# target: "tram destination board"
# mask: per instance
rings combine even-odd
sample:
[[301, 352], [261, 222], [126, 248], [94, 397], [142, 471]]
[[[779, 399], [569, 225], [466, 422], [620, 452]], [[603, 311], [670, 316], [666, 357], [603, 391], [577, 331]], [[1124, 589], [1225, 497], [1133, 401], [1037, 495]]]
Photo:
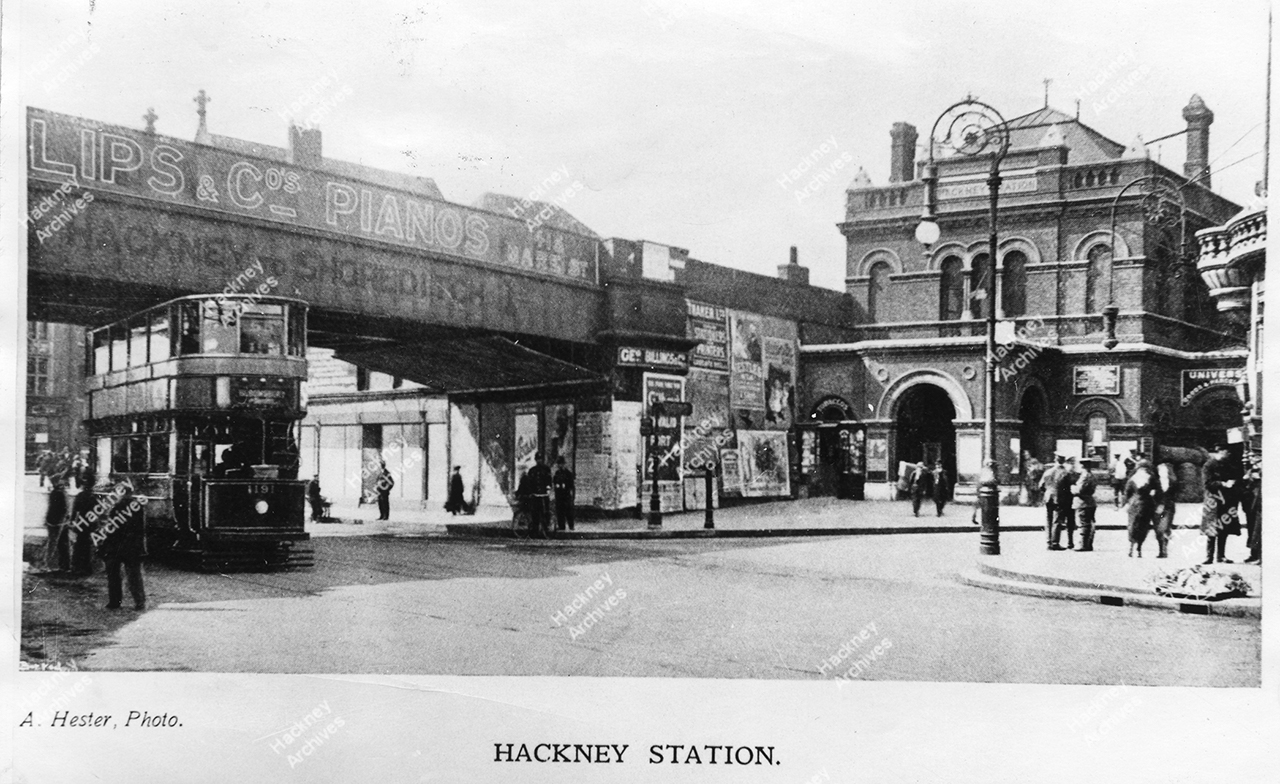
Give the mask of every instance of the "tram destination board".
[[292, 394], [293, 385], [289, 379], [277, 378], [260, 378], [241, 377], [231, 379], [231, 407], [241, 409], [286, 409], [292, 407]]

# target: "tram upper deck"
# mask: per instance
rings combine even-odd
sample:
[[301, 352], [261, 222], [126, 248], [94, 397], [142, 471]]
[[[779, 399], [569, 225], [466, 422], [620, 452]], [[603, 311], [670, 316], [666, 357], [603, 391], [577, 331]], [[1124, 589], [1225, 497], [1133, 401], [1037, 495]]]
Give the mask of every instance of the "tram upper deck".
[[86, 389], [89, 395], [89, 421], [161, 413], [253, 411], [291, 418], [302, 416], [305, 410], [301, 384], [306, 379], [306, 303], [289, 298], [252, 295], [216, 295], [183, 297], [156, 306], [88, 333]]

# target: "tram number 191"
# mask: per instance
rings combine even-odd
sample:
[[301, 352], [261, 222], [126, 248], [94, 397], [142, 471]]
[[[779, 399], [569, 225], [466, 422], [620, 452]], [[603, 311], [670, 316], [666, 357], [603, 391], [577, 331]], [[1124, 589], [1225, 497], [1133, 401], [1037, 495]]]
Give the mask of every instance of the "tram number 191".
[[264, 494], [271, 494], [275, 489], [273, 485], [265, 484], [248, 484], [248, 493], [257, 495]]

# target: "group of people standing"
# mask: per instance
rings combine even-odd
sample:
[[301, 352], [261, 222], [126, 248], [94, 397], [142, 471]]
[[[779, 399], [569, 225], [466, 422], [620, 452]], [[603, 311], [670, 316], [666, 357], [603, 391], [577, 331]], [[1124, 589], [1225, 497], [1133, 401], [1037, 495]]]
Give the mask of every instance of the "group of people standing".
[[535, 453], [535, 464], [520, 478], [515, 495], [519, 504], [529, 515], [529, 536], [547, 538], [550, 525], [551, 502], [554, 495], [554, 506], [557, 530], [574, 530], [575, 478], [573, 471], [569, 469], [563, 456], [557, 457], [554, 475], [546, 463], [542, 453]]
[[[1224, 556], [1228, 536], [1241, 534], [1240, 511], [1245, 516], [1250, 554], [1245, 563], [1261, 563], [1261, 477], [1259, 461], [1250, 453], [1243, 461], [1234, 457], [1226, 445], [1216, 447], [1204, 466], [1204, 503], [1200, 528], [1207, 541], [1204, 564], [1232, 562]], [[1163, 462], [1156, 466], [1144, 455], [1135, 451], [1126, 457], [1116, 453], [1109, 468], [1116, 508], [1126, 507], [1129, 557], [1140, 557], [1148, 534], [1154, 532], [1158, 548], [1157, 558], [1167, 558], [1180, 484], [1173, 463]], [[1048, 550], [1075, 549], [1082, 552], [1093, 550], [1097, 503], [1095, 496], [1097, 484], [1090, 460], [1081, 460], [1079, 469], [1075, 458], [1058, 454], [1045, 468], [1037, 462], [1028, 472], [1028, 489], [1033, 503], [1044, 501]], [[1080, 548], [1075, 548], [1074, 535], [1078, 522], [1081, 533]], [[1062, 531], [1067, 531], [1067, 547], [1061, 546]]]
[[951, 497], [952, 484], [948, 474], [940, 461], [935, 461], [931, 467], [922, 462], [916, 464], [908, 481], [909, 492], [914, 516], [918, 516], [921, 505], [926, 498], [932, 499], [936, 508], [936, 516], [943, 517], [943, 509]]
[[[87, 577], [94, 574], [94, 553], [104, 562], [108, 585], [108, 610], [119, 609], [123, 596], [122, 571], [127, 583], [137, 611], [145, 610], [146, 599], [141, 562], [146, 553], [144, 514], [128, 483], [116, 483], [112, 491], [113, 501], [107, 509], [101, 508], [101, 496], [95, 494], [96, 476], [91, 468], [85, 468], [76, 476], [62, 474], [49, 477], [49, 494], [45, 517], [46, 543], [41, 574], [58, 576]], [[78, 489], [72, 500], [68, 500], [69, 486], [73, 480]]]
[[[1056, 551], [1066, 549], [1088, 552], [1093, 550], [1097, 503], [1095, 498], [1097, 483], [1086, 460], [1078, 470], [1075, 458], [1058, 454], [1052, 463], [1040, 473], [1035, 486], [1036, 495], [1043, 500], [1046, 513], [1047, 549]], [[1081, 532], [1079, 549], [1074, 545], [1077, 523]], [[1062, 534], [1065, 529], [1067, 542], [1065, 549], [1061, 544]]]

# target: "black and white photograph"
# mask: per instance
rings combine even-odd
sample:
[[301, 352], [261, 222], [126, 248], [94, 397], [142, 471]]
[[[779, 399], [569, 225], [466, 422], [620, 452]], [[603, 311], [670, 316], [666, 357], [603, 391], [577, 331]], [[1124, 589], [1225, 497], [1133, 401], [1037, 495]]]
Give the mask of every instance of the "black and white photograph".
[[3, 359], [14, 363], [1, 498], [15, 521], [2, 567], [10, 578], [6, 781], [53, 781], [982, 781], [1270, 781], [1280, 726], [1274, 648], [1263, 622], [1265, 462], [1265, 283], [1271, 119], [1272, 9], [1266, 0], [1154, 2], [592, 2], [177, 3], [6, 0], [0, 8], [0, 253], [8, 272]]

